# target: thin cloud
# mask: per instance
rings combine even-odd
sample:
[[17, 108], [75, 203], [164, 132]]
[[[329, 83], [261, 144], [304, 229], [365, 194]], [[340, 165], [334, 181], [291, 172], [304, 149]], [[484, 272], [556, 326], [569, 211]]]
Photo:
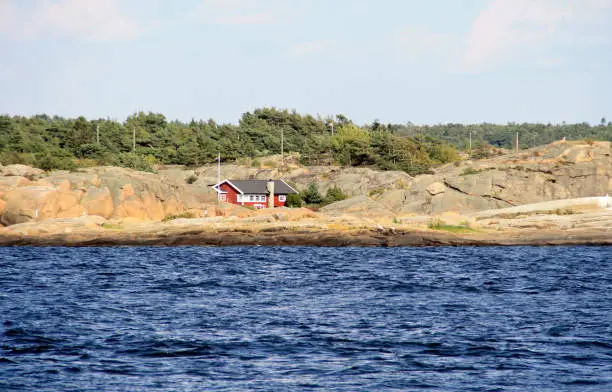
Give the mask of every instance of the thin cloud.
[[264, 25], [273, 24], [278, 21], [277, 17], [273, 13], [267, 12], [260, 13], [241, 15], [235, 15], [220, 17], [215, 19], [216, 24], [231, 25]]
[[290, 55], [294, 57], [300, 57], [319, 54], [325, 52], [332, 50], [336, 45], [336, 41], [329, 39], [321, 39], [323, 40], [318, 40], [306, 42], [301, 43], [296, 45], [290, 49]]
[[452, 34], [432, 32], [420, 27], [412, 26], [407, 26], [398, 31], [395, 36], [396, 44], [405, 52], [421, 55], [425, 53], [436, 54], [443, 52], [447, 52], [451, 46], [455, 43], [456, 39]]
[[121, 8], [118, 0], [69, 0], [53, 1], [45, 0], [37, 1], [30, 10], [17, 8], [17, 0], [4, 0], [0, 6], [0, 16], [7, 12], [11, 21], [0, 32], [11, 39], [33, 39], [48, 36], [57, 36], [97, 41], [117, 41], [134, 39], [142, 33], [143, 29], [136, 21], [127, 16]]
[[193, 21], [202, 21], [209, 23], [223, 25], [268, 25], [280, 23], [286, 16], [289, 12], [285, 8], [285, 3], [276, 1], [264, 0], [203, 0], [200, 4], [194, 11], [190, 13], [189, 19]]
[[464, 46], [458, 62], [460, 71], [471, 73], [478, 73], [486, 71], [505, 61], [511, 60], [534, 51], [546, 49], [547, 45], [563, 36], [566, 29], [580, 25], [592, 26], [600, 17], [599, 12], [612, 8], [612, 0], [492, 0], [473, 22], [470, 30], [464, 39]]
[[13, 36], [17, 18], [18, 10], [14, 2], [9, 0], [10, 1], [0, 0], [0, 38], [2, 35], [9, 36]]

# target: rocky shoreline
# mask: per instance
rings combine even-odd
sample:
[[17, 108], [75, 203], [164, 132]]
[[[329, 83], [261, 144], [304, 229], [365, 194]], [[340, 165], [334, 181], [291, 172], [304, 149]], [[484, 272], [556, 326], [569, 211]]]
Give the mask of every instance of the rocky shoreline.
[[219, 203], [209, 184], [216, 182], [218, 168], [212, 165], [191, 169], [180, 167], [160, 167], [155, 174], [114, 167], [91, 167], [70, 172], [62, 171], [48, 172], [22, 165], [0, 166], [0, 246], [154, 246], [159, 245], [238, 246], [242, 245], [283, 246], [386, 246], [612, 245], [612, 185], [612, 146], [610, 142], [573, 141], [555, 143], [537, 148], [477, 161], [463, 161], [437, 168], [433, 173], [413, 177], [401, 172], [380, 172], [365, 168], [325, 166], [302, 166], [295, 162], [280, 161], [270, 168], [224, 165], [224, 177], [256, 179], [284, 178], [301, 191], [314, 182], [323, 192], [333, 186], [341, 188], [349, 198], [319, 208], [283, 208], [254, 210], [227, 203]]
[[57, 246], [80, 247], [105, 246], [309, 246], [332, 247], [396, 247], [409, 246], [413, 247], [434, 246], [565, 246], [587, 245], [608, 246], [612, 245], [612, 231], [578, 230], [521, 230], [508, 232], [478, 231], [463, 233], [453, 233], [431, 230], [386, 228], [368, 229], [327, 229], [288, 227], [280, 225], [252, 229], [238, 228], [224, 228], [215, 230], [194, 226], [185, 226], [178, 228], [161, 227], [153, 222], [148, 229], [136, 228], [131, 230], [111, 229], [67, 229], [59, 233], [47, 233], [31, 235], [17, 232], [1, 232], [0, 237], [0, 246]]

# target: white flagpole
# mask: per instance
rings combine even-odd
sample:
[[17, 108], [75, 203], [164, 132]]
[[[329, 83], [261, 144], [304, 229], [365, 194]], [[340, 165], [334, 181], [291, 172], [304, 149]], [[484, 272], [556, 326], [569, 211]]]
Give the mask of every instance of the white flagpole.
[[[220, 186], [221, 178], [221, 156], [219, 151], [218, 156], [218, 177], [217, 188], [218, 192], [221, 192]], [[221, 193], [218, 193], [218, 201], [221, 201]]]

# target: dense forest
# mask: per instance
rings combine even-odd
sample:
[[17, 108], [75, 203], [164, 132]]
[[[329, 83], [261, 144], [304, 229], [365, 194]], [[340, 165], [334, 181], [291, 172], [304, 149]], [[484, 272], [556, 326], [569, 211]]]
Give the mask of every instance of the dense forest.
[[396, 134], [411, 137], [425, 135], [442, 140], [453, 145], [457, 148], [465, 150], [469, 148], [469, 139], [471, 133], [473, 142], [479, 144], [486, 143], [494, 147], [510, 149], [514, 147], [515, 134], [519, 133], [519, 148], [523, 149], [551, 143], [564, 138], [568, 140], [579, 140], [588, 139], [612, 141], [612, 122], [607, 122], [603, 117], [598, 125], [592, 127], [589, 123], [567, 124], [563, 123], [559, 125], [531, 123], [510, 123], [503, 125], [485, 123], [473, 125], [455, 124], [448, 124], [429, 126], [417, 126], [412, 124], [398, 125], [387, 125]]
[[382, 124], [378, 121], [359, 127], [344, 115], [337, 115], [333, 119], [301, 115], [293, 111], [264, 108], [243, 114], [238, 125], [218, 124], [213, 120], [188, 122], [168, 121], [163, 114], [141, 112], [130, 116], [123, 122], [107, 119], [88, 120], [82, 117], [73, 119], [44, 115], [28, 117], [0, 115], [0, 164], [23, 163], [46, 169], [66, 169], [96, 165], [115, 165], [151, 171], [155, 164], [179, 164], [193, 166], [214, 162], [220, 152], [224, 161], [231, 161], [246, 157], [252, 158], [273, 154], [299, 152], [303, 164], [337, 164], [357, 166], [373, 166], [386, 170], [396, 169], [415, 174], [424, 172], [433, 166], [458, 160], [458, 150], [467, 150], [471, 133], [473, 153], [489, 152], [489, 146], [510, 148], [516, 131], [520, 134], [521, 148], [547, 143], [565, 137], [569, 140], [587, 138], [612, 140], [612, 125], [603, 119], [597, 127], [587, 124], [559, 125], [541, 124], [473, 125], [451, 124], [428, 126]]

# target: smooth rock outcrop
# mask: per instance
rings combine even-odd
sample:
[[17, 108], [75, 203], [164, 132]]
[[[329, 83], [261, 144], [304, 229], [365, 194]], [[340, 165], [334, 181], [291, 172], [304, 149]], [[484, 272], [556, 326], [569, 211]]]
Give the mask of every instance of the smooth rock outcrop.
[[44, 171], [40, 169], [31, 167], [26, 165], [18, 164], [11, 164], [13, 165], [1, 166], [0, 164], [0, 176], [12, 176], [25, 177], [31, 179], [44, 175]]

